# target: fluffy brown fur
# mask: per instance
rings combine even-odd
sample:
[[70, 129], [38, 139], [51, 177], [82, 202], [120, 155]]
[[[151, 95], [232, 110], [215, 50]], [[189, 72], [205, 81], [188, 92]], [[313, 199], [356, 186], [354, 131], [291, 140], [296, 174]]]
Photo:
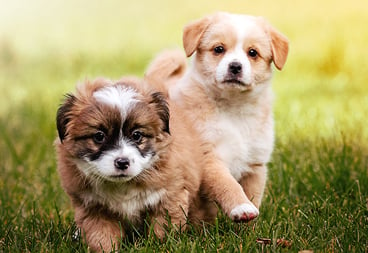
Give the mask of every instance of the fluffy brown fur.
[[[55, 142], [57, 152], [58, 168], [62, 186], [70, 198], [75, 210], [75, 221], [89, 247], [94, 251], [109, 251], [113, 249], [118, 249], [120, 240], [126, 236], [130, 223], [138, 227], [142, 225], [145, 218], [149, 217], [155, 233], [160, 238], [164, 237], [167, 223], [166, 214], [170, 217], [172, 224], [179, 228], [185, 228], [187, 217], [192, 220], [205, 220], [208, 213], [193, 212], [202, 205], [198, 194], [200, 179], [202, 175], [201, 168], [206, 161], [206, 149], [200, 142], [196, 132], [180, 112], [175, 105], [170, 105], [171, 116], [169, 121], [168, 106], [161, 94], [147, 91], [141, 81], [130, 78], [116, 83], [103, 79], [83, 83], [78, 85], [76, 93], [67, 95], [57, 114], [57, 123], [59, 135]], [[103, 125], [110, 134], [120, 127], [119, 121], [121, 117], [115, 108], [97, 102], [93, 94], [106, 86], [120, 86], [132, 88], [140, 94], [138, 106], [133, 107], [132, 111], [135, 118], [130, 120], [148, 129], [151, 138], [143, 141], [142, 145], [151, 145], [157, 156], [151, 167], [142, 171], [139, 175], [128, 181], [112, 181], [87, 175], [79, 166], [86, 150], [98, 150], [99, 146], [90, 137], [96, 130], [94, 126]], [[148, 196], [152, 192], [159, 193], [159, 199], [152, 204], [146, 203], [157, 197]], [[129, 202], [127, 206], [119, 205], [125, 201]], [[141, 208], [133, 208], [136, 203]]]

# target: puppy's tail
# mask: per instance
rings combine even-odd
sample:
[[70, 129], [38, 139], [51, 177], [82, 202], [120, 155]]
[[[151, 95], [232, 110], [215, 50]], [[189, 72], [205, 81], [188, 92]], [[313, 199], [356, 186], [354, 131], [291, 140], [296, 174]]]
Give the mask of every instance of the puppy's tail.
[[175, 84], [184, 74], [186, 69], [186, 57], [183, 51], [178, 49], [172, 49], [170, 50], [166, 50], [157, 55], [150, 64], [147, 69], [145, 75], [144, 79], [148, 85], [157, 90], [163, 93], [168, 97], [168, 91], [170, 86]]

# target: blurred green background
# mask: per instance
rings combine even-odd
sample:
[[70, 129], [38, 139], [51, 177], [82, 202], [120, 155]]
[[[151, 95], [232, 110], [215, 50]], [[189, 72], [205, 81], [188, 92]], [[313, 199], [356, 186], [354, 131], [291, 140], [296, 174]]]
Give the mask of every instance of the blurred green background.
[[365, 0], [339, 1], [292, 1], [288, 0], [272, 1], [192, 1], [171, 1], [167, 0], [151, 1], [46, 1], [41, 0], [29, 1], [8, 1], [0, 0], [0, 86], [1, 90], [0, 113], [3, 117], [29, 99], [32, 106], [45, 106], [56, 108], [60, 94], [71, 90], [77, 81], [102, 75], [114, 78], [127, 74], [135, 74], [142, 75], [145, 67], [153, 56], [164, 48], [181, 47], [181, 29], [187, 22], [218, 10], [264, 16], [291, 40], [290, 53], [284, 72], [275, 74], [274, 88], [277, 94], [276, 107], [278, 121], [287, 121], [287, 127], [296, 126], [302, 132], [310, 124], [314, 127], [319, 126], [314, 132], [307, 131], [306, 135], [322, 133], [329, 135], [333, 133], [332, 128], [339, 128], [340, 120], [344, 120], [345, 127], [354, 128], [358, 127], [356, 121], [363, 121], [368, 104], [367, 98], [368, 40], [368, 33], [364, 26], [368, 23], [368, 4]]
[[[56, 135], [55, 115], [64, 93], [73, 91], [77, 82], [101, 76], [117, 79], [124, 75], [142, 75], [150, 60], [160, 51], [167, 48], [181, 48], [182, 27], [188, 22], [218, 10], [263, 16], [290, 39], [290, 51], [286, 66], [282, 72], [275, 71], [273, 86], [275, 93], [276, 148], [270, 167], [270, 174], [261, 221], [273, 224], [275, 215], [285, 229], [280, 230], [299, 242], [298, 246], [307, 245], [313, 235], [297, 234], [303, 226], [303, 216], [299, 211], [305, 203], [311, 203], [320, 196], [324, 208], [335, 205], [333, 212], [337, 220], [343, 220], [343, 210], [348, 211], [355, 205], [354, 217], [362, 218], [353, 225], [360, 228], [352, 231], [366, 231], [367, 227], [358, 227], [367, 220], [368, 144], [367, 112], [368, 108], [368, 2], [364, 0], [339, 1], [333, 0], [281, 0], [277, 1], [215, 0], [166, 0], [146, 1], [48, 0], [0, 0], [0, 209], [0, 214], [5, 230], [0, 231], [0, 245], [11, 245], [18, 237], [18, 243], [24, 239], [20, 236], [25, 230], [35, 233], [26, 223], [34, 223], [34, 219], [26, 220], [36, 213], [52, 221], [56, 215], [61, 215], [63, 221], [71, 222], [72, 216], [68, 201], [59, 184], [52, 142]], [[339, 197], [349, 193], [354, 188], [356, 202], [350, 203]], [[343, 234], [343, 228], [339, 228], [329, 240]], [[19, 230], [21, 234], [11, 234], [12, 229]], [[325, 231], [334, 231], [328, 225]], [[315, 245], [323, 245], [317, 239]], [[36, 237], [43, 238], [41, 231]], [[347, 220], [344, 226], [352, 222]]]

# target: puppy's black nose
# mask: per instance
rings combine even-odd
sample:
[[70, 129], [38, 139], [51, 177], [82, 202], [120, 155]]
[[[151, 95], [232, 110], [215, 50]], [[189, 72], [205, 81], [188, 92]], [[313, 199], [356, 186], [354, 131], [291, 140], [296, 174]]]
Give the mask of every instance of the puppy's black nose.
[[129, 159], [125, 158], [117, 158], [114, 162], [115, 167], [120, 170], [124, 170], [128, 169], [130, 164]]
[[240, 72], [241, 74], [242, 68], [242, 64], [238, 62], [231, 62], [229, 65], [229, 72], [235, 75], [239, 74]]

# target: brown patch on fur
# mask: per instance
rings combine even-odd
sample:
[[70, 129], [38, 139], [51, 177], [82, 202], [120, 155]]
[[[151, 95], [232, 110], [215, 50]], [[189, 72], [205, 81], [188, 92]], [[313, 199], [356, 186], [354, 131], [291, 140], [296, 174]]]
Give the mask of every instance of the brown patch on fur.
[[269, 26], [269, 32], [271, 37], [271, 41], [273, 60], [278, 70], [282, 70], [286, 61], [289, 49], [289, 42], [287, 38], [282, 34], [275, 29], [273, 27]]
[[212, 21], [211, 17], [206, 17], [199, 20], [197, 20], [191, 23], [184, 27], [183, 34], [183, 44], [187, 57], [190, 57], [196, 50], [200, 42], [202, 36], [208, 26], [211, 22]]
[[[200, 203], [198, 193], [203, 164], [203, 158], [206, 152], [198, 140], [200, 140], [192, 126], [186, 118], [175, 105], [170, 105], [171, 115], [170, 119], [170, 136], [165, 121], [169, 119], [168, 114], [165, 110], [166, 102], [162, 97], [147, 90], [141, 82], [134, 79], [122, 80], [116, 84], [112, 84], [108, 81], [100, 79], [92, 82], [87, 82], [78, 86], [76, 94], [69, 96], [59, 110], [57, 119], [60, 138], [55, 141], [58, 164], [58, 170], [63, 188], [70, 198], [75, 210], [75, 221], [82, 230], [82, 234], [92, 251], [109, 251], [113, 249], [112, 242], [118, 249], [121, 238], [125, 236], [126, 230], [126, 216], [123, 209], [117, 212], [104, 203], [109, 201], [109, 196], [114, 197], [123, 196], [131, 191], [144, 192], [164, 190], [159, 203], [153, 206], [147, 206], [138, 212], [129, 222], [139, 227], [144, 224], [142, 214], [148, 213], [155, 232], [162, 239], [165, 235], [165, 228], [167, 224], [166, 214], [170, 215], [171, 223], [178, 228], [184, 229], [187, 217], [194, 220], [192, 213]], [[152, 144], [159, 158], [150, 169], [145, 170], [135, 178], [127, 182], [109, 182], [88, 177], [78, 168], [77, 163], [80, 159], [80, 152], [83, 148], [94, 149], [98, 147], [87, 138], [83, 139], [83, 135], [93, 133], [94, 126], [101, 124], [110, 129], [110, 124], [117, 124], [118, 112], [108, 106], [97, 103], [93, 98], [93, 92], [108, 85], [124, 85], [132, 87], [143, 96], [135, 109], [138, 116], [131, 120], [145, 128], [145, 132], [156, 137]], [[118, 205], [115, 209], [119, 210]]]

